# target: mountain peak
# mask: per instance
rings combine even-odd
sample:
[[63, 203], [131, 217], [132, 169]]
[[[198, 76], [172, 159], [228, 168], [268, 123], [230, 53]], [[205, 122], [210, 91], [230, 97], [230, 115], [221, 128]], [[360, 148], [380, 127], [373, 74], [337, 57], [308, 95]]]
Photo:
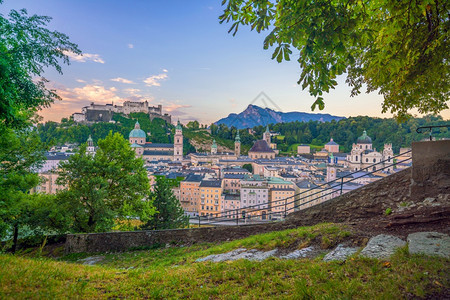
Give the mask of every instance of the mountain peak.
[[317, 114], [301, 112], [287, 112], [287, 113], [276, 111], [270, 108], [264, 108], [250, 103], [245, 110], [239, 114], [233, 113], [229, 114], [226, 118], [223, 118], [214, 123], [218, 125], [224, 124], [230, 127], [234, 126], [238, 129], [252, 128], [256, 126], [263, 125], [263, 126], [274, 123], [301, 121], [302, 122], [307, 122], [311, 120], [325, 122], [333, 120], [337, 121], [345, 117], [334, 116], [327, 114]]

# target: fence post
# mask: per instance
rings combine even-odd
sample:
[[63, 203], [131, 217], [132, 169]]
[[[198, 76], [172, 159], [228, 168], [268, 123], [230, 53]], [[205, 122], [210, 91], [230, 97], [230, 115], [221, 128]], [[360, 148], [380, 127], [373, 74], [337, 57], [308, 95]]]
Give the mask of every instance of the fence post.
[[284, 206], [285, 210], [284, 213], [284, 217], [286, 220], [287, 212], [287, 197], [285, 200]]
[[239, 213], [237, 209], [235, 213], [236, 213], [236, 225], [239, 225]]
[[343, 189], [343, 177], [341, 177], [341, 184], [340, 191], [340, 195], [342, 195]]
[[200, 218], [200, 213], [198, 216], [198, 226], [200, 229], [201, 226], [201, 224], [200, 221], [201, 223]]

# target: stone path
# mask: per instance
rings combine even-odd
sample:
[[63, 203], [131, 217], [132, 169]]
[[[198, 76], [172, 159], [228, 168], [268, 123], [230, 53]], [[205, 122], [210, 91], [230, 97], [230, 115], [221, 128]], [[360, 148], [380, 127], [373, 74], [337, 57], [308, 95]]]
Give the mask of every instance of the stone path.
[[[450, 237], [445, 234], [434, 232], [419, 232], [408, 235], [407, 239], [409, 252], [412, 254], [422, 253], [421, 254], [450, 258]], [[282, 259], [294, 259], [310, 257], [312, 253], [317, 252], [313, 246], [297, 250], [285, 255], [279, 255], [277, 249], [269, 251], [259, 251], [255, 249], [249, 250], [241, 248], [225, 253], [212, 255], [195, 260], [199, 262], [209, 261], [214, 262], [231, 261], [240, 259], [244, 259], [256, 261], [261, 261], [270, 257], [278, 257]], [[364, 257], [382, 259], [388, 259], [397, 249], [406, 245], [406, 241], [394, 236], [382, 234], [371, 238], [365, 247], [360, 251], [359, 255]], [[356, 254], [361, 248], [346, 247], [340, 244], [333, 250], [324, 256], [323, 261], [345, 261], [348, 257]]]

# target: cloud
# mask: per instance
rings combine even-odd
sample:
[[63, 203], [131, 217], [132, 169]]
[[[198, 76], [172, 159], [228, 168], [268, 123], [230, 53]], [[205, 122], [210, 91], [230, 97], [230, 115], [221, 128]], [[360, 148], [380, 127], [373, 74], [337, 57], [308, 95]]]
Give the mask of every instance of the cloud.
[[115, 87], [107, 88], [106, 87], [93, 84], [88, 84], [83, 87], [79, 88], [75, 88], [70, 90], [74, 95], [76, 99], [99, 103], [109, 103], [119, 101], [123, 99], [116, 94], [117, 90]]
[[169, 71], [166, 69], [161, 70], [166, 73]]
[[116, 78], [111, 79], [111, 81], [123, 83], [128, 84], [134, 84], [134, 82], [130, 80], [124, 78], [118, 77]]
[[168, 79], [167, 70], [164, 69], [163, 72], [165, 72], [157, 75], [153, 75], [147, 78], [143, 81], [147, 86], [159, 86], [161, 85], [160, 81]]
[[72, 52], [64, 51], [63, 53], [68, 56], [71, 60], [78, 62], [83, 62], [92, 61], [98, 63], [104, 64], [106, 62], [99, 56], [101, 55], [97, 54], [83, 53], [82, 55], [78, 55]]
[[77, 82], [82, 83], [86, 83], [86, 81], [81, 79], [76, 79]]
[[133, 49], [134, 47], [134, 45], [130, 43], [126, 46], [128, 46], [128, 48]]
[[63, 85], [53, 83], [48, 87], [54, 90], [61, 97], [62, 101], [55, 101], [50, 108], [43, 109], [40, 113], [44, 118], [45, 121], [51, 120], [54, 121], [60, 121], [62, 117], [68, 117], [75, 112], [81, 112], [82, 107], [86, 106], [93, 102], [100, 104], [123, 102], [127, 98], [123, 98], [118, 95], [118, 90], [114, 87], [108, 88], [104, 86], [93, 83], [94, 84], [85, 84], [84, 86], [75, 88], [68, 88]]

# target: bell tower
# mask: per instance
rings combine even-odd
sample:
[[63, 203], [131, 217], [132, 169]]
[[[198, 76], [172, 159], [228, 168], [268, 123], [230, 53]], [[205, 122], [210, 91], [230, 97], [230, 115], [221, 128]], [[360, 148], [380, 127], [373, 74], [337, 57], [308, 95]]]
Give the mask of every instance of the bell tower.
[[239, 130], [237, 130], [237, 134], [235, 138], [235, 146], [234, 151], [236, 156], [239, 157], [240, 155], [241, 142], [240, 141]]
[[179, 121], [179, 119], [175, 129], [174, 144], [174, 161], [182, 161], [183, 157], [183, 142], [182, 127]]
[[271, 138], [269, 128], [267, 124], [266, 129], [266, 130], [263, 134], [263, 138], [267, 143], [270, 148], [271, 141]]

